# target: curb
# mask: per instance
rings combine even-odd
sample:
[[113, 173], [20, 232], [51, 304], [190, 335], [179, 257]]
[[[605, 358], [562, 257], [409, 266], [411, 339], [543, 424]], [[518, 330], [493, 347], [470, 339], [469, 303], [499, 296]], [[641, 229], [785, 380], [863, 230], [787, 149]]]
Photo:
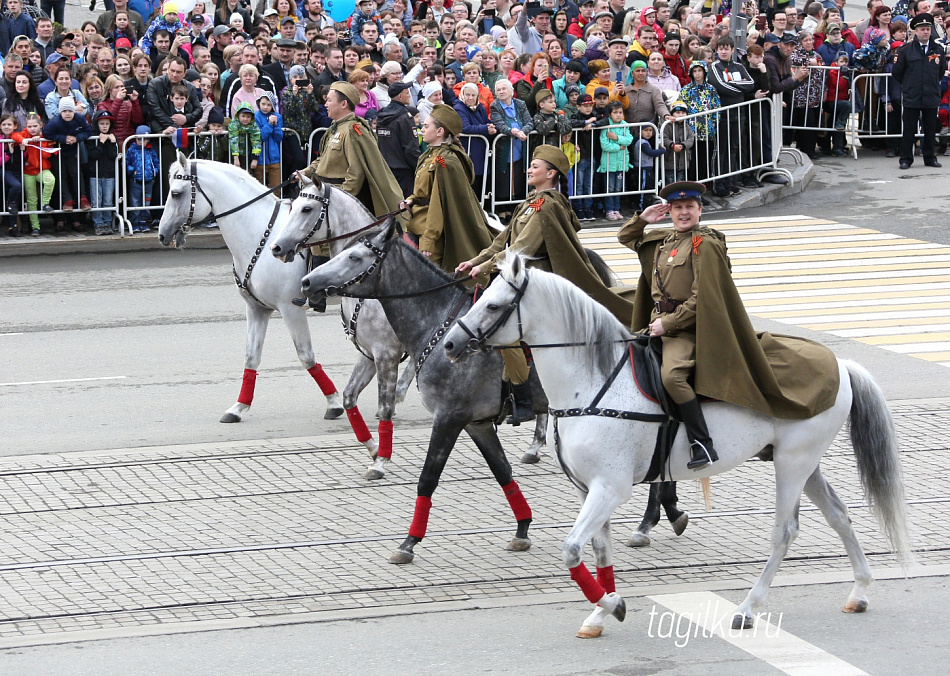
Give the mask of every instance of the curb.
[[[169, 250], [160, 244], [155, 234], [122, 237], [114, 236], [99, 236], [70, 233], [59, 236], [45, 235], [39, 238], [24, 237], [0, 239], [0, 258], [43, 255], [98, 254]], [[745, 189], [738, 195], [726, 198], [708, 197], [711, 205], [706, 209], [710, 213], [729, 212], [762, 206], [805, 191], [815, 175], [815, 166], [805, 157], [803, 165], [782, 166], [792, 172], [793, 180], [790, 185], [765, 184], [761, 189]], [[218, 229], [193, 231], [188, 234], [187, 249], [219, 249], [227, 247]], [[620, 223], [616, 221], [599, 220], [585, 223], [583, 227], [602, 227]]]

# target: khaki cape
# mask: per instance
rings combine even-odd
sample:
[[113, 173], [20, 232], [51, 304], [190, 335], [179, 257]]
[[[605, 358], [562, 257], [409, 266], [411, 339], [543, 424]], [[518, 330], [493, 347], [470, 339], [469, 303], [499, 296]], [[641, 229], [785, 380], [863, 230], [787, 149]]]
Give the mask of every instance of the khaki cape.
[[[379, 150], [377, 139], [369, 125], [362, 119], [352, 114], [333, 122], [321, 140], [320, 149], [321, 157], [302, 172], [313, 181], [320, 177], [345, 179], [341, 188], [358, 198], [377, 219], [387, 213], [397, 210], [402, 199], [402, 191]], [[338, 132], [343, 146], [339, 152], [327, 152], [328, 143]]]
[[[815, 416], [834, 405], [839, 386], [839, 371], [835, 355], [825, 347], [807, 339], [754, 331], [732, 278], [723, 235], [712, 229], [699, 226], [695, 233], [703, 239], [697, 245], [694, 238], [692, 264], [699, 283], [696, 316], [696, 362], [694, 385], [695, 393], [785, 419], [803, 419]], [[653, 305], [651, 293], [651, 278], [656, 247], [672, 232], [669, 228], [646, 232], [637, 251], [642, 269], [637, 290], [633, 329], [640, 330], [648, 326]]]
[[[536, 221], [541, 228], [551, 271], [569, 280], [606, 308], [626, 326], [630, 325], [634, 307], [633, 303], [604, 285], [590, 261], [577, 235], [581, 226], [567, 198], [557, 190], [548, 190], [540, 194], [532, 193], [514, 212], [510, 222], [514, 223], [528, 209], [533, 209], [532, 226]], [[500, 251], [512, 243], [511, 224], [495, 237], [495, 242], [501, 245]], [[543, 203], [535, 207], [539, 197], [543, 197]]]
[[[462, 148], [454, 144], [429, 147], [420, 157], [417, 166], [417, 177], [413, 197], [429, 199], [428, 205], [414, 207], [412, 218], [407, 226], [409, 231], [422, 237], [427, 235], [435, 239], [443, 235], [442, 269], [452, 274], [460, 263], [470, 260], [492, 243], [493, 235], [486, 223], [484, 213], [473, 192], [474, 169], [472, 161]], [[428, 186], [428, 194], [423, 194]]]

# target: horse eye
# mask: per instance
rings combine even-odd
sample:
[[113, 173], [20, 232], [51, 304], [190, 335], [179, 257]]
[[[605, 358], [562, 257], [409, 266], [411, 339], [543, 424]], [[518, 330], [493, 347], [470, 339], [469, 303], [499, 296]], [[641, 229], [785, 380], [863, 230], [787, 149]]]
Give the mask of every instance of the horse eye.
[[171, 194], [172, 198], [176, 199], [180, 198], [182, 193], [179, 191], [172, 191]]
[[354, 253], [350, 253], [352, 254], [349, 254], [349, 259], [354, 262], [360, 262], [361, 259], [360, 256]]
[[487, 307], [488, 310], [494, 312], [499, 310], [500, 306], [496, 304], [488, 304]]
[[308, 206], [306, 206], [301, 209], [301, 211], [304, 213], [310, 213], [313, 211], [312, 207]]

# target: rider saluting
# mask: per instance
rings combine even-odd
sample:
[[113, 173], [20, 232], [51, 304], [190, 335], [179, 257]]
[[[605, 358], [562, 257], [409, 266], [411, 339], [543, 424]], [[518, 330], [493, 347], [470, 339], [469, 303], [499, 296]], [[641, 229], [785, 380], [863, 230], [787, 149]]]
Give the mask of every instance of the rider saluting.
[[[699, 469], [718, 459], [696, 394], [756, 410], [779, 418], [805, 419], [833, 406], [838, 386], [836, 359], [827, 348], [806, 339], [755, 332], [733, 282], [723, 234], [701, 225], [703, 184], [679, 181], [664, 188], [659, 194], [669, 203], [652, 205], [626, 223], [618, 233], [619, 242], [638, 252], [642, 271], [636, 294], [633, 330], [648, 329], [651, 336], [661, 337], [663, 350], [662, 381], [670, 397], [677, 403], [692, 448], [688, 468]], [[669, 214], [674, 226], [644, 232], [647, 225], [662, 221]]]

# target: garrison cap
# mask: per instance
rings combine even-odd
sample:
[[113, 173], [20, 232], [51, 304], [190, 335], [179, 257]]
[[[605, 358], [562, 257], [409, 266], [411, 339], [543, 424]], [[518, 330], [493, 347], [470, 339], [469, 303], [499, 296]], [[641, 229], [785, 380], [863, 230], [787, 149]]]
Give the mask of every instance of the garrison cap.
[[347, 99], [351, 104], [351, 109], [355, 109], [360, 100], [359, 90], [351, 83], [338, 81], [331, 84], [330, 86], [330, 90], [335, 91]]
[[542, 89], [537, 92], [535, 96], [535, 100], [536, 104], [540, 104], [544, 100], [554, 95], [552, 91], [548, 89]]
[[443, 104], [438, 104], [432, 108], [430, 115], [455, 137], [462, 133], [462, 122], [460, 117], [453, 107]]
[[701, 202], [702, 196], [706, 191], [705, 186], [700, 183], [688, 181], [683, 181], [670, 184], [666, 186], [660, 191], [659, 196], [664, 199], [670, 202], [686, 199], [693, 199]]
[[536, 148], [532, 159], [539, 159], [547, 162], [557, 169], [560, 173], [566, 176], [570, 170], [570, 163], [566, 155], [560, 148], [550, 145], [541, 145]]

